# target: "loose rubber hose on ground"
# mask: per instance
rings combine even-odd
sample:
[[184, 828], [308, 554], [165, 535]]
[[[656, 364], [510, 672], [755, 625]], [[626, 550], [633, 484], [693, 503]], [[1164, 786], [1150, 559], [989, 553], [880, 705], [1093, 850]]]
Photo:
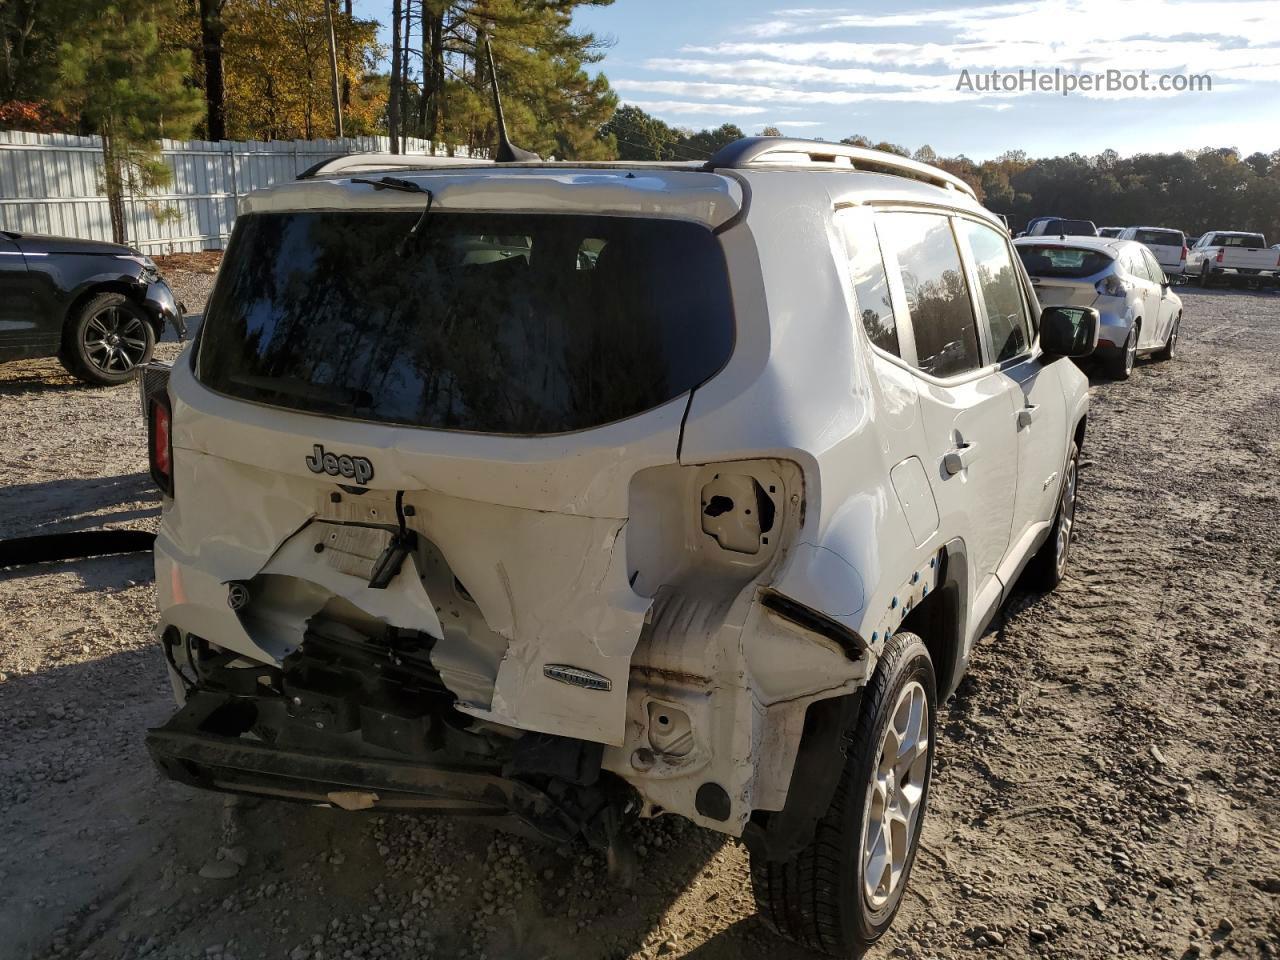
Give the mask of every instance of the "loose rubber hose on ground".
[[108, 555], [148, 551], [154, 546], [155, 534], [147, 531], [120, 529], [106, 529], [22, 537], [0, 540], [0, 568], [29, 564], [60, 561]]

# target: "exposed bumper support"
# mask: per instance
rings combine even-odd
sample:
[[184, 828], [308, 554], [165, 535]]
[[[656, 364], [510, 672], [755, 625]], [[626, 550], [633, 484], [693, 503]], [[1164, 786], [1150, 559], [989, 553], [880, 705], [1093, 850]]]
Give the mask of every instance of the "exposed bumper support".
[[579, 827], [546, 795], [528, 784], [503, 777], [497, 767], [446, 765], [366, 755], [332, 755], [209, 731], [223, 723], [218, 712], [238, 709], [237, 699], [204, 691], [194, 691], [185, 707], [163, 726], [149, 731], [145, 742], [154, 761], [165, 776], [194, 786], [226, 792], [246, 793], [311, 803], [328, 804], [349, 809], [407, 809], [434, 813], [474, 816], [516, 816], [559, 841], [576, 835]]

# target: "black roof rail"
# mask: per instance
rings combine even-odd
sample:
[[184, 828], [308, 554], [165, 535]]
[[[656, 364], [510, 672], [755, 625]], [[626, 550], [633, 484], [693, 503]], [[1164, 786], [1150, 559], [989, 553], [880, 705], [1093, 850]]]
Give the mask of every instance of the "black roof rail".
[[[933, 166], [891, 153], [832, 142], [782, 137], [746, 137], [721, 147], [704, 165], [704, 170], [741, 169], [757, 163], [768, 163], [770, 155], [803, 154], [812, 162], [837, 162], [841, 159], [848, 160], [851, 169], [908, 177], [948, 189], [957, 190], [976, 200], [976, 194], [973, 188], [961, 178]], [[785, 164], [786, 160], [780, 157], [774, 163]]]

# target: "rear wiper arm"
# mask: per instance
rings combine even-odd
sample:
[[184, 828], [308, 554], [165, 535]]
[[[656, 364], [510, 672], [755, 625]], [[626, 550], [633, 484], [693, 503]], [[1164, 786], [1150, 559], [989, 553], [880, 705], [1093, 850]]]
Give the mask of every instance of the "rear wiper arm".
[[379, 180], [364, 178], [352, 178], [351, 183], [367, 184], [373, 186], [375, 190], [392, 189], [405, 192], [424, 193], [430, 195], [430, 191], [425, 189], [418, 183], [400, 178], [386, 176]]
[[379, 181], [366, 178], [352, 178], [351, 182], [372, 185], [376, 190], [387, 189], [426, 194], [426, 205], [418, 220], [397, 247], [397, 255], [402, 259], [407, 258], [415, 242], [421, 233], [432, 207], [434, 198], [433, 192], [416, 182], [384, 175]]

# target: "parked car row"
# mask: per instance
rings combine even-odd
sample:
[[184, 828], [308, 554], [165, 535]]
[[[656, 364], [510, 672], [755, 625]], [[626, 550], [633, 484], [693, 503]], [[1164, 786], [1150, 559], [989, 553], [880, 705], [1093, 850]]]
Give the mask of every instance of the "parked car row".
[[1154, 255], [1164, 273], [1174, 282], [1192, 278], [1205, 287], [1218, 283], [1271, 284], [1280, 279], [1280, 243], [1268, 249], [1264, 235], [1251, 232], [1214, 230], [1192, 238], [1175, 228], [1156, 226], [1107, 226], [1096, 228], [1091, 221], [1039, 216], [1029, 221], [1026, 228], [1018, 237], [1093, 237], [1134, 241], [1143, 245]]

